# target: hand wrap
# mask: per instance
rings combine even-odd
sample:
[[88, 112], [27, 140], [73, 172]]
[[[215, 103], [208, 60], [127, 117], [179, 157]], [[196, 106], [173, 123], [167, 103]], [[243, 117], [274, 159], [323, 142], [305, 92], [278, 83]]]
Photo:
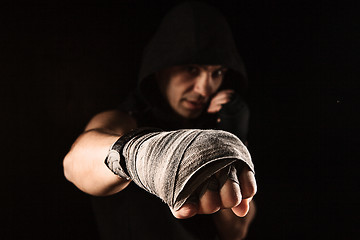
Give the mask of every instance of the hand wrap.
[[[231, 165], [237, 168], [242, 167], [240, 162], [245, 163], [254, 172], [254, 168], [248, 150], [236, 136], [230, 133], [219, 130], [202, 130], [192, 129], [190, 130], [181, 130], [166, 132], [140, 132], [140, 135], [130, 131], [131, 139], [125, 135], [119, 139], [126, 138], [127, 142], [123, 145], [122, 154], [124, 158], [127, 172], [130, 178], [139, 186], [160, 198], [172, 208], [177, 211], [199, 186], [217, 172], [228, 166], [230, 173]], [[111, 170], [111, 166], [107, 157], [106, 163]], [[117, 170], [112, 169], [115, 174]]]

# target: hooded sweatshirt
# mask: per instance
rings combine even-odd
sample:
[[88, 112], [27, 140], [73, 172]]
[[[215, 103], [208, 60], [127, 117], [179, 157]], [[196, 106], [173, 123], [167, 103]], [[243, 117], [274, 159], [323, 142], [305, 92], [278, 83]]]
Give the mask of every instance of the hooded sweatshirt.
[[[229, 27], [223, 15], [214, 8], [201, 2], [186, 2], [175, 7], [165, 16], [157, 31], [145, 49], [139, 75], [137, 88], [120, 107], [120, 110], [127, 113], [136, 119], [138, 127], [158, 127], [164, 130], [173, 130], [183, 128], [183, 119], [173, 111], [158, 89], [154, 75], [157, 72], [170, 66], [195, 64], [204, 65], [222, 65], [229, 69], [226, 75], [221, 88], [226, 89], [231, 88], [239, 92], [246, 82], [246, 75], [244, 65], [238, 53]], [[99, 228], [101, 239], [217, 239], [217, 234], [211, 215], [197, 215], [191, 218], [183, 220], [176, 219], [165, 204], [161, 200], [138, 187], [134, 183], [117, 194], [107, 197], [93, 198], [93, 205]], [[204, 113], [199, 117], [189, 121], [187, 127], [206, 129], [207, 128], [215, 128], [216, 116]]]
[[[138, 121], [139, 126], [159, 127], [165, 130], [171, 130], [179, 128], [183, 119], [174, 113], [160, 92], [156, 83], [154, 73], [172, 66], [197, 64], [200, 65], [221, 65], [229, 69], [220, 89], [233, 89], [239, 93], [243, 92], [247, 82], [247, 78], [243, 62], [239, 55], [230, 29], [223, 15], [216, 8], [200, 2], [186, 2], [175, 7], [165, 16], [161, 24], [144, 51], [143, 58], [139, 74], [136, 92], [131, 94], [125, 102], [120, 106], [120, 110], [124, 111], [134, 116]], [[190, 125], [195, 128], [213, 128], [215, 116], [204, 113], [203, 115], [193, 121]]]

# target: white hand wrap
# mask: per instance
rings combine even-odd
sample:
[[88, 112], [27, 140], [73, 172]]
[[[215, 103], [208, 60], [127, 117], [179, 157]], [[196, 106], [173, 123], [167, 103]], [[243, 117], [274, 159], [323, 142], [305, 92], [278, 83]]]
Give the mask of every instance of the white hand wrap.
[[249, 152], [243, 143], [234, 135], [228, 132], [217, 130], [202, 130], [192, 129], [190, 130], [181, 130], [166, 132], [153, 132], [131, 138], [123, 147], [122, 154], [125, 158], [126, 168], [131, 179], [138, 185], [149, 192], [157, 196], [175, 210], [179, 209], [196, 189], [214, 174], [227, 166], [231, 172], [230, 164], [236, 168], [244, 167], [240, 163], [245, 163], [254, 173], [254, 167]]

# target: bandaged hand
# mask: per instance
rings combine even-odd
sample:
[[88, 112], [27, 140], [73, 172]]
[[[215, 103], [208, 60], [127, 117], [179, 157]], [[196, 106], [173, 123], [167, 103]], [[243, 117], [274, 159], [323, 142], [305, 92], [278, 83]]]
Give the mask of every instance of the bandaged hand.
[[[202, 130], [193, 129], [166, 132], [158, 131], [135, 131], [124, 136], [115, 143], [105, 162], [112, 171], [122, 177], [131, 179], [140, 187], [162, 199], [171, 209], [176, 218], [187, 218], [199, 213], [212, 213], [222, 208], [232, 208], [235, 214], [240, 216], [246, 214], [249, 202], [256, 191], [256, 185], [254, 175], [254, 170], [250, 155], [246, 148], [236, 136], [228, 132], [217, 130]], [[114, 151], [118, 151], [123, 157], [124, 163], [114, 161]]]

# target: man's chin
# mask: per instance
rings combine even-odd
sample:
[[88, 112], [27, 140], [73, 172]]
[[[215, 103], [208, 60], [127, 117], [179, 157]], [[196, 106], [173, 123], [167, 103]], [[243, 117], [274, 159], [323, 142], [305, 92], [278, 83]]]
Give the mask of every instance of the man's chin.
[[193, 119], [197, 118], [201, 115], [202, 111], [202, 109], [200, 110], [192, 110], [182, 111], [181, 113], [177, 113], [184, 118], [189, 119]]

